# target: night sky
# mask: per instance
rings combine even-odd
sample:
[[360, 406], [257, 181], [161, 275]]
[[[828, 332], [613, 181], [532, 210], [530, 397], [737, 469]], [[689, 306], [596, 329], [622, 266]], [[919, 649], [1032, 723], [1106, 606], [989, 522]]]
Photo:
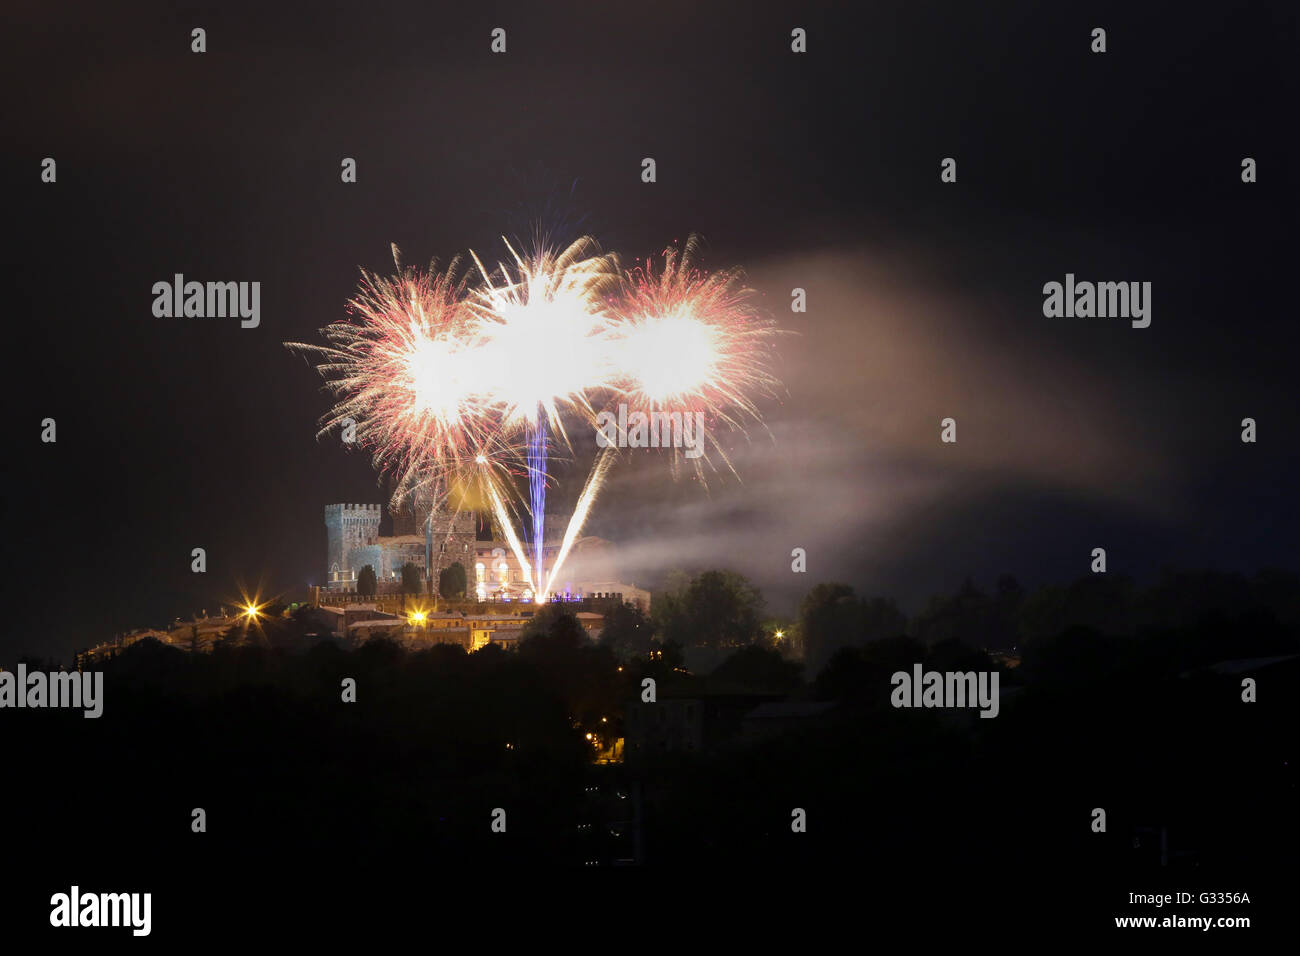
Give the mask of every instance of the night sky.
[[[699, 232], [708, 269], [740, 266], [784, 329], [778, 372], [789, 394], [762, 405], [767, 425], [732, 443], [739, 477], [673, 484], [661, 459], [642, 454], [619, 467], [587, 530], [624, 544], [630, 579], [651, 586], [666, 568], [732, 567], [763, 587], [772, 610], [790, 612], [813, 583], [839, 579], [912, 606], [970, 575], [986, 587], [1005, 570], [1032, 584], [1085, 574], [1092, 547], [1106, 547], [1111, 571], [1146, 579], [1164, 567], [1296, 568], [1294, 470], [1300, 423], [1295, 384], [1295, 5], [1093, 3], [1067, 13], [1043, 3], [858, 4], [658, 2], [652, 5], [338, 3], [307, 15], [242, 4], [155, 4], [125, 12], [95, 4], [26, 4], [5, 14], [13, 72], [2, 135], [10, 252], [7, 290], [10, 425], [4, 541], [9, 578], [0, 665], [22, 652], [58, 658], [113, 634], [232, 601], [242, 587], [268, 594], [320, 581], [325, 559], [324, 504], [384, 500], [368, 459], [315, 436], [328, 403], [315, 370], [283, 347], [340, 318], [362, 268], [391, 271], [390, 242], [414, 265], [475, 249], [497, 256], [501, 235], [526, 235], [536, 220], [565, 237], [588, 233], [629, 261]], [[1080, 279], [1152, 282], [1152, 323], [1043, 317], [1042, 286], [1070, 272]], [[200, 281], [260, 281], [261, 327], [241, 330], [237, 319], [154, 318], [151, 285], [179, 273]], [[958, 420], [958, 444], [939, 443], [939, 420]], [[789, 572], [794, 546], [808, 548], [808, 574]], [[190, 573], [191, 548], [207, 548], [208, 574]], [[1108, 53], [1088, 52], [1094, 26], [1108, 30]], [[958, 183], [940, 183], [940, 159], [957, 159]], [[1244, 416], [1259, 421], [1258, 444], [1239, 441]], [[357, 159], [358, 183], [340, 183], [341, 158]], [[791, 288], [807, 289], [808, 313], [790, 313]], [[808, 30], [808, 53], [790, 52], [791, 28]], [[489, 32], [505, 27], [509, 52], [492, 55]], [[194, 26], [206, 28], [208, 53], [189, 52]], [[1259, 182], [1241, 183], [1240, 161], [1257, 159]], [[58, 443], [40, 443], [44, 417], [57, 419]], [[45, 156], [57, 159], [57, 184], [39, 181]], [[640, 182], [645, 156], [657, 159], [658, 182]]]

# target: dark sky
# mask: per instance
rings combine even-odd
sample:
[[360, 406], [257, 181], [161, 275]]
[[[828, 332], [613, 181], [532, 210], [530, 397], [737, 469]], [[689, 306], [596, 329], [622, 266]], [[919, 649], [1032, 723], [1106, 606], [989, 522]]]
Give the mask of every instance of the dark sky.
[[[10, 422], [4, 540], [10, 574], [0, 664], [25, 651], [61, 657], [104, 636], [231, 600], [242, 587], [297, 588], [322, 575], [326, 502], [382, 500], [368, 461], [315, 438], [326, 403], [317, 374], [282, 347], [341, 317], [360, 268], [388, 269], [393, 241], [413, 264], [475, 248], [495, 253], [500, 234], [526, 232], [532, 219], [591, 233], [626, 259], [651, 254], [694, 230], [707, 239], [706, 267], [741, 266], [789, 337], [780, 346], [787, 395], [735, 452], [742, 480], [673, 484], [659, 462], [631, 461], [617, 472], [588, 529], [624, 543], [638, 585], [668, 566], [729, 566], [751, 576], [784, 611], [816, 580], [839, 579], [913, 603], [972, 574], [986, 586], [1004, 569], [1032, 584], [1085, 572], [1091, 547], [1107, 546], [1112, 570], [1145, 577], [1170, 564], [1241, 569], [1296, 565], [1295, 214], [1295, 4], [853, 4], [660, 2], [652, 5], [357, 3], [275, 12], [260, 4], [20, 5], [4, 14], [12, 79], [3, 130], [9, 254]], [[1082, 279], [1153, 282], [1152, 327], [1140, 331], [1117, 319], [1045, 319], [1041, 287], [1070, 271]], [[244, 331], [234, 319], [155, 319], [151, 284], [180, 272], [193, 279], [262, 282], [262, 326]], [[809, 574], [789, 573], [791, 547], [809, 548]], [[958, 444], [940, 445], [938, 420], [957, 418]], [[1242, 445], [1238, 422], [1257, 418], [1260, 443]], [[958, 159], [958, 184], [938, 182], [942, 157]], [[1241, 157], [1258, 159], [1259, 183], [1240, 183]], [[792, 287], [808, 289], [808, 314], [789, 313]], [[357, 158], [359, 183], [339, 183], [343, 156]], [[1109, 52], [1089, 53], [1092, 27], [1107, 28]], [[509, 52], [492, 56], [488, 33], [505, 27]], [[808, 29], [808, 54], [788, 50], [794, 26]], [[208, 574], [189, 572], [194, 546], [208, 549]], [[192, 27], [207, 29], [208, 53], [189, 53]], [[57, 184], [39, 182], [43, 157], [57, 158]], [[39, 442], [44, 417], [58, 420], [58, 444]], [[643, 156], [657, 159], [658, 183], [639, 181]]]

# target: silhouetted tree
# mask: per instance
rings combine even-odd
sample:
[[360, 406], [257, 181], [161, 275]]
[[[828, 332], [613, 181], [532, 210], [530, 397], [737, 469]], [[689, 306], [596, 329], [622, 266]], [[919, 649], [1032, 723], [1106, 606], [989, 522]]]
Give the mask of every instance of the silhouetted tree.
[[689, 584], [689, 578], [683, 579], [683, 572], [673, 572], [673, 579], [671, 585], [653, 593], [651, 601], [651, 614], [653, 629], [659, 635], [671, 634], [680, 635], [685, 631], [683, 604], [685, 591]]
[[1019, 621], [1019, 613], [1025, 599], [1025, 592], [1015, 577], [1009, 574], [1003, 574], [998, 578], [994, 600], [994, 617], [988, 650], [1007, 650], [1020, 644]]
[[675, 641], [684, 646], [730, 647], [750, 644], [761, 635], [762, 596], [746, 578], [732, 572], [712, 570], [704, 572], [693, 579], [679, 598], [672, 599], [664, 617], [662, 634], [666, 641]]
[[541, 605], [533, 616], [525, 623], [521, 636], [521, 651], [524, 643], [533, 637], [550, 635], [563, 620], [559, 628], [560, 633], [580, 633], [584, 643], [586, 639], [586, 633], [566, 605], [556, 602]]
[[842, 583], [819, 583], [806, 595], [800, 605], [799, 622], [804, 648], [805, 662], [811, 673], [819, 670], [838, 648], [859, 644], [863, 635], [863, 608], [852, 587]]
[[934, 596], [922, 612], [912, 620], [912, 634], [928, 645], [950, 640], [959, 640], [973, 648], [984, 648], [989, 646], [994, 624], [994, 605], [992, 599], [975, 585], [968, 576], [955, 596]]
[[754, 645], [736, 651], [715, 668], [709, 676], [711, 681], [741, 687], [747, 690], [787, 693], [801, 686], [801, 664], [784, 659], [778, 651]]
[[[1017, 616], [1018, 631], [1026, 642], [1059, 636], [1069, 628], [1086, 628], [1109, 634], [1132, 634], [1136, 628], [1134, 612], [1136, 604], [1132, 581], [1120, 574], [1086, 574], [1065, 587], [1046, 586], [1027, 596], [1021, 604]], [[1168, 610], [1156, 616], [1167, 624], [1187, 624], [1191, 621], [1182, 616], [1189, 602], [1198, 600], [1196, 587], [1174, 588], [1180, 596], [1169, 602]], [[1167, 593], [1161, 585], [1146, 593], [1145, 601], [1162, 600]]]
[[592, 723], [616, 710], [619, 705], [615, 658], [608, 648], [594, 644], [574, 615], [559, 605], [544, 607], [526, 627], [518, 651], [519, 661], [535, 671], [542, 687], [564, 701], [570, 713], [581, 722]]
[[372, 566], [367, 564], [361, 570], [358, 575], [357, 584], [357, 593], [363, 596], [373, 597], [376, 593], [377, 589], [377, 581], [376, 574]]
[[537, 614], [526, 628], [520, 644], [520, 652], [534, 653], [541, 648], [553, 649], [558, 648], [578, 648], [587, 646], [591, 643], [585, 630], [573, 614], [557, 606], [554, 610], [550, 606]]
[[833, 653], [825, 666], [818, 674], [814, 683], [815, 697], [823, 700], [838, 699], [858, 702], [872, 709], [888, 708], [892, 674], [899, 671], [910, 672], [914, 663], [925, 663], [927, 656], [926, 648], [913, 638], [901, 635], [856, 646], [841, 647]]
[[464, 566], [459, 562], [455, 562], [441, 571], [439, 575], [439, 594], [444, 598], [464, 598], [467, 587], [467, 576]]
[[414, 594], [419, 594], [422, 589], [421, 575], [418, 567], [411, 562], [407, 562], [402, 566], [401, 573], [402, 592], [409, 595]]
[[862, 611], [863, 619], [862, 639], [871, 641], [897, 637], [905, 632], [908, 620], [892, 599], [877, 597], [863, 603]]
[[621, 658], [644, 657], [648, 652], [653, 633], [653, 626], [645, 614], [637, 606], [624, 603], [613, 608], [606, 613], [599, 640], [600, 644], [607, 647]]

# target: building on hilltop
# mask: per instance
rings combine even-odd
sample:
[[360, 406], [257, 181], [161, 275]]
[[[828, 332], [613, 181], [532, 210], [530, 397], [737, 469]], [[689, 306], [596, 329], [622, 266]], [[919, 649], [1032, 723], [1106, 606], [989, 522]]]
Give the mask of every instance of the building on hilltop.
[[[382, 507], [374, 504], [332, 504], [325, 507], [327, 538], [327, 567], [325, 591], [355, 592], [360, 571], [368, 564], [374, 569], [380, 587], [400, 584], [402, 567], [409, 562], [419, 569], [427, 593], [436, 592], [440, 573], [458, 561], [466, 572], [467, 598], [484, 602], [534, 602], [536, 575], [525, 572], [513, 549], [487, 514], [466, 510], [456, 512], [410, 504], [393, 513], [393, 536], [379, 535]], [[649, 612], [649, 592], [621, 582], [616, 565], [616, 551], [610, 542], [591, 536], [577, 538], [546, 598], [567, 600], [615, 594]], [[548, 582], [571, 516], [563, 513], [546, 515], [541, 550], [542, 580]], [[522, 545], [530, 567], [538, 558], [533, 543], [529, 539]], [[522, 537], [531, 539], [531, 529], [526, 529]]]
[[379, 536], [382, 507], [376, 504], [332, 504], [325, 507], [325, 521], [327, 532], [327, 556], [326, 587], [331, 590], [355, 591], [359, 571], [367, 565], [373, 567], [378, 583], [400, 582], [403, 565], [414, 564], [430, 591], [442, 570], [458, 560], [467, 568], [471, 562], [471, 545], [475, 539], [475, 517], [473, 512], [452, 513], [440, 510], [426, 511], [421, 515], [399, 512], [394, 515], [394, 535]]

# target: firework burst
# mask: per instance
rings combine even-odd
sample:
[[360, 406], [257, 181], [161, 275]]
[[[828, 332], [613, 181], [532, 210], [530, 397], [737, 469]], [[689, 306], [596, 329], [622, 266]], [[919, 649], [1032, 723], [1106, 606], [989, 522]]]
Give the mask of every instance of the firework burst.
[[458, 476], [493, 474], [477, 466], [483, 458], [501, 468], [511, 459], [510, 448], [490, 412], [490, 397], [482, 395], [474, 380], [477, 317], [466, 305], [467, 276], [457, 277], [459, 261], [454, 260], [446, 271], [405, 269], [389, 279], [363, 270], [358, 294], [348, 303], [349, 318], [321, 329], [328, 345], [289, 343], [289, 347], [314, 356], [327, 388], [337, 401], [321, 421], [320, 436], [339, 431], [372, 454], [376, 468], [394, 479], [396, 503], [417, 494], [438, 498]]
[[535, 429], [543, 423], [562, 438], [565, 434], [562, 414], [573, 414], [589, 419], [593, 414], [588, 394], [607, 386], [614, 374], [608, 340], [612, 325], [604, 300], [618, 285], [617, 259], [600, 253], [594, 241], [585, 237], [557, 254], [543, 247], [525, 259], [506, 242], [512, 264], [501, 263], [490, 272], [471, 251], [483, 282], [470, 299], [469, 307], [478, 320], [475, 329], [477, 357], [486, 378], [483, 399], [499, 414], [504, 428]]
[[[754, 291], [745, 286], [739, 269], [707, 273], [694, 267], [700, 241], [692, 234], [681, 250], [671, 247], [663, 253], [663, 265], [656, 270], [650, 264], [625, 274], [625, 289], [615, 308], [615, 330], [612, 336], [613, 365], [619, 370], [617, 399], [645, 412], [700, 413], [706, 425], [709, 444], [730, 469], [730, 463], [716, 437], [720, 429], [743, 432], [747, 424], [762, 422], [754, 400], [761, 395], [775, 395], [780, 385], [770, 370], [777, 331], [753, 304]], [[707, 455], [695, 461], [698, 476], [702, 477]], [[681, 461], [680, 453], [673, 458], [674, 472]]]

